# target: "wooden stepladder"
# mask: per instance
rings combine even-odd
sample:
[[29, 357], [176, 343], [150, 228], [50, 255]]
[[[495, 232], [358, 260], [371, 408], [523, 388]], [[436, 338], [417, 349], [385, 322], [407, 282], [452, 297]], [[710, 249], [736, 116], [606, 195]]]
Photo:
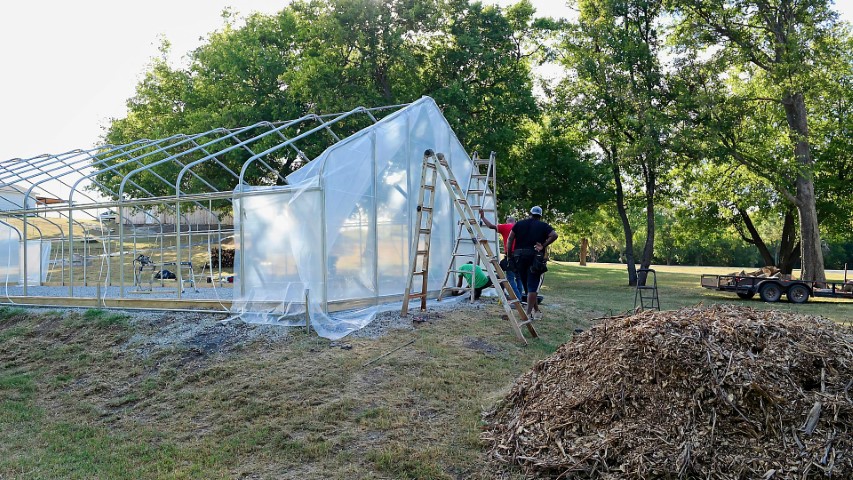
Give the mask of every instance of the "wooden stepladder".
[[[489, 245], [489, 239], [485, 237], [479, 226], [479, 222], [465, 194], [460, 187], [448, 163], [443, 154], [437, 153], [436, 169], [442, 181], [450, 194], [452, 202], [461, 219], [469, 240], [473, 244], [475, 258], [481, 259], [487, 273], [492, 282], [516, 336], [526, 344], [527, 342], [521, 330], [521, 326], [526, 326], [532, 337], [539, 337], [520, 301], [516, 296], [499, 264], [499, 261]], [[448, 274], [461, 274], [459, 270], [450, 270]], [[475, 276], [472, 270], [472, 283]]]
[[[485, 215], [494, 218], [497, 224], [496, 214], [497, 216], [495, 192], [496, 177], [495, 168], [495, 155], [493, 151], [488, 159], [480, 159], [476, 151], [472, 156], [472, 172], [466, 195], [468, 203], [474, 212], [482, 209]], [[449, 264], [438, 299], [440, 301], [446, 293], [459, 292], [469, 292], [470, 300], [474, 302], [474, 288], [470, 286], [461, 288], [450, 286], [450, 282], [457, 274], [459, 264], [470, 260], [477, 265], [481, 263], [477, 250], [472, 242], [465, 225], [470, 219], [459, 219], [451, 263]], [[498, 233], [495, 229], [488, 242], [493, 242], [496, 249], [500, 245]]]
[[432, 150], [425, 150], [421, 176], [421, 182], [417, 209], [415, 233], [411, 251], [411, 270], [408, 278], [401, 312], [401, 316], [408, 315], [409, 302], [413, 299], [420, 299], [420, 310], [426, 310], [430, 243], [435, 199], [435, 191], [437, 171], [436, 164], [436, 156]]

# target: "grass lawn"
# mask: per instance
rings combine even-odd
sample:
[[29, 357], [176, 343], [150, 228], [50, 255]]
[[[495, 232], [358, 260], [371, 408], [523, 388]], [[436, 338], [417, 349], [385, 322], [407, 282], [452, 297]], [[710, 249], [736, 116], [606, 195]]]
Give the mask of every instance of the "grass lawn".
[[[152, 339], [165, 328], [192, 321], [175, 312], [153, 319], [100, 310], [52, 311], [0, 307], [0, 479], [206, 479], [219, 478], [320, 479], [331, 478], [386, 479], [523, 478], [520, 472], [502, 469], [487, 458], [480, 437], [482, 412], [493, 407], [519, 376], [571, 338], [574, 328], [586, 328], [593, 318], [633, 308], [634, 290], [628, 287], [622, 266], [561, 264], [551, 264], [544, 289], [546, 318], [536, 324], [540, 336], [525, 346], [515, 338], [493, 299], [451, 310], [429, 311], [427, 323], [394, 330], [379, 338], [345, 338], [334, 343], [298, 328], [276, 341], [261, 339], [239, 342], [229, 349], [206, 350], [200, 337], [159, 347]], [[728, 302], [821, 315], [842, 322], [853, 319], [853, 301], [811, 301], [802, 305], [741, 300], [733, 295], [701, 289], [699, 273], [730, 273], [733, 269], [658, 267], [659, 298], [664, 309], [703, 303]], [[205, 330], [205, 335], [236, 328], [231, 324]], [[155, 346], [141, 353], [139, 343]]]

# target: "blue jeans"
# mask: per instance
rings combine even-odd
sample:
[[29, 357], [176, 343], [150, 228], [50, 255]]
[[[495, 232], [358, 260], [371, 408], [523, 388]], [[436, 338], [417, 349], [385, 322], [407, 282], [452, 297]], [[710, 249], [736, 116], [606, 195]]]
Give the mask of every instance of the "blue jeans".
[[510, 285], [515, 293], [517, 298], [520, 300], [526, 301], [526, 298], [523, 298], [522, 295], [525, 291], [520, 277], [519, 275], [512, 271], [506, 271], [506, 277]]

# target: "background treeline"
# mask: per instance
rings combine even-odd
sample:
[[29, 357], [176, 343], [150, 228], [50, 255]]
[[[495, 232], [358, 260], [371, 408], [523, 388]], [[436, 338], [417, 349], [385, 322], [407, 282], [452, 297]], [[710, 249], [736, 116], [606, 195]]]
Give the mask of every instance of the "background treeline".
[[[563, 233], [553, 252], [560, 258], [577, 259], [582, 239], [587, 239], [592, 260], [626, 262], [629, 284], [637, 281], [635, 266], [655, 263], [747, 266], [775, 264], [786, 270], [801, 266], [809, 278], [820, 280], [824, 270], [853, 262], [853, 119], [853, 38], [848, 24], [839, 21], [829, 0], [576, 0], [577, 17], [569, 20], [542, 19], [527, 0], [503, 9], [466, 0], [316, 0], [289, 3], [276, 15], [255, 14], [243, 19], [224, 11], [224, 24], [178, 66], [166, 62], [169, 45], [164, 41], [161, 57], [153, 60], [128, 104], [128, 116], [110, 121], [103, 142], [112, 144], [300, 117], [305, 114], [347, 111], [356, 107], [407, 103], [427, 94], [435, 99], [468, 151], [498, 152], [500, 183], [498, 193], [502, 213], [522, 215], [533, 204], [540, 204]], [[278, 165], [284, 175], [300, 165], [297, 158], [282, 158]], [[120, 179], [120, 171], [98, 179], [108, 188]], [[299, 146], [312, 158], [323, 149], [310, 143]], [[561, 72], [557, 80], [542, 79], [542, 70]], [[236, 155], [222, 160], [238, 164], [244, 160]]]

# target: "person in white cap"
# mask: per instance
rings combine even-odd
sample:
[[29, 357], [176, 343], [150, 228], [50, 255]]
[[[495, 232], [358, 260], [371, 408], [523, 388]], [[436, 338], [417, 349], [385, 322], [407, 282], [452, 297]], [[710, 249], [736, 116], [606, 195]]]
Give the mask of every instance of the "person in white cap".
[[538, 290], [542, 273], [530, 269], [538, 255], [544, 255], [546, 247], [557, 239], [558, 235], [552, 226], [545, 222], [541, 221], [542, 209], [539, 205], [531, 208], [529, 217], [516, 223], [513, 227], [507, 240], [507, 244], [511, 246], [518, 273], [527, 289], [527, 315], [533, 319], [540, 318], [541, 314], [538, 305]]

